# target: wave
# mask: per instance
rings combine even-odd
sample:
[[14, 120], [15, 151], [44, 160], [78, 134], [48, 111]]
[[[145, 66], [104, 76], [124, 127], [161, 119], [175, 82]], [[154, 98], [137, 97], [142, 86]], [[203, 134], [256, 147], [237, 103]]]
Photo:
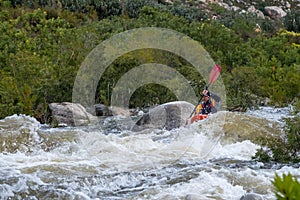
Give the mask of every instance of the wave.
[[[282, 130], [282, 125], [276, 121], [272, 121], [249, 115], [242, 113], [237, 113], [222, 111], [213, 115], [206, 120], [195, 123], [190, 126], [169, 130], [150, 129], [137, 132], [132, 132], [127, 130], [117, 134], [113, 131], [110, 133], [102, 129], [101, 125], [82, 127], [48, 128], [42, 125], [35, 119], [31, 117], [22, 115], [14, 115], [6, 118], [0, 121], [0, 152], [13, 153], [19, 152], [32, 153], [41, 151], [50, 152], [58, 149], [62, 152], [69, 153], [78, 149], [84, 149], [92, 155], [99, 155], [103, 156], [102, 153], [106, 153], [106, 155], [113, 156], [121, 154], [133, 157], [139, 157], [133, 162], [139, 162], [147, 153], [148, 158], [152, 157], [155, 159], [160, 156], [164, 159], [168, 157], [177, 158], [182, 156], [182, 154], [191, 154], [193, 158], [202, 159], [207, 157], [213, 158], [207, 154], [211, 154], [213, 149], [220, 145], [224, 152], [225, 145], [232, 145], [248, 146], [247, 141], [254, 144], [256, 143], [256, 138], [266, 136], [279, 135]], [[230, 150], [226, 150], [228, 155], [234, 154]], [[240, 151], [232, 146], [233, 150]], [[115, 162], [122, 162], [117, 160], [115, 158]], [[247, 160], [250, 157], [246, 156]]]

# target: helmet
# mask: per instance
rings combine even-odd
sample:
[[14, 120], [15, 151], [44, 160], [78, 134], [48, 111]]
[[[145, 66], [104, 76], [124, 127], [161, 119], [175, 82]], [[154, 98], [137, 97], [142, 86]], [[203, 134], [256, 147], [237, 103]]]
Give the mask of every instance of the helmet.
[[210, 98], [211, 95], [209, 91], [208, 91], [206, 95], [203, 96], [209, 96]]

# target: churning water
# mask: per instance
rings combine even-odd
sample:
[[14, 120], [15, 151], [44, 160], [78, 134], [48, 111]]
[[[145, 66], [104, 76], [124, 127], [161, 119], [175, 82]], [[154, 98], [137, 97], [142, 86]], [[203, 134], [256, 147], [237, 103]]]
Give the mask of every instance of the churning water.
[[[1, 199], [171, 199], [239, 199], [246, 193], [254, 193], [263, 199], [275, 199], [272, 183], [275, 173], [281, 174], [289, 172], [299, 178], [300, 174], [299, 166], [283, 166], [275, 163], [266, 165], [251, 159], [259, 147], [254, 141], [255, 136], [270, 134], [280, 134], [282, 127], [278, 114], [287, 114], [288, 110], [280, 110], [276, 113], [263, 107], [260, 111], [241, 113], [219, 112], [205, 121], [195, 123], [190, 126], [171, 130], [146, 130], [138, 132], [124, 131], [120, 133], [109, 133], [98, 126], [80, 127], [51, 128], [41, 124], [32, 117], [13, 115], [0, 121], [0, 193]], [[227, 117], [224, 123], [217, 127], [211, 122]]]

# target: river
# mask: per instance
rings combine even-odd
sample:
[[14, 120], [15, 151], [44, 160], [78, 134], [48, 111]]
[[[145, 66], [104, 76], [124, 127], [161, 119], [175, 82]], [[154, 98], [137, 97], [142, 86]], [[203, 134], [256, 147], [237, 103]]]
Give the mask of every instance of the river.
[[[259, 135], [270, 134], [280, 134], [283, 125], [282, 118], [288, 114], [289, 108], [277, 108], [263, 107], [258, 110], [244, 113], [233, 113], [222, 111], [214, 115], [207, 120], [184, 127], [171, 130], [145, 130], [138, 132], [124, 131], [117, 133], [104, 130], [99, 126], [53, 128], [41, 124], [32, 117], [21, 115], [13, 115], [0, 121], [0, 193], [1, 199], [167, 199], [195, 199], [199, 200], [212, 199], [240, 199], [244, 194], [249, 193], [255, 194], [262, 199], [276, 199], [271, 181], [276, 174], [290, 173], [300, 179], [299, 165], [288, 166], [276, 163], [263, 163], [253, 160], [252, 157], [260, 146], [254, 143], [254, 138]], [[227, 115], [227, 120], [219, 127], [212, 126], [212, 121], [216, 121]]]

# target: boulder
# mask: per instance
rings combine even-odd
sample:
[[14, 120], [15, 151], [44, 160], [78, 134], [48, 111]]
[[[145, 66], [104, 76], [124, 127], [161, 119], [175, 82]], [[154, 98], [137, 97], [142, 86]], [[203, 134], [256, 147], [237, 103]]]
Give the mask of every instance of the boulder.
[[239, 11], [240, 9], [241, 11], [241, 8], [236, 6], [231, 6], [231, 8], [230, 9], [235, 12]]
[[95, 116], [109, 116], [111, 115], [110, 112], [109, 108], [103, 104], [95, 104], [95, 105], [88, 107], [86, 107], [86, 111]]
[[267, 6], [266, 5], [265, 10], [269, 17], [275, 20], [279, 19], [287, 15], [287, 13], [286, 12], [282, 10], [283, 9], [277, 6]]
[[185, 125], [186, 121], [189, 117], [195, 106], [195, 105], [192, 104], [184, 101], [174, 101], [176, 102], [171, 102], [160, 105], [151, 109], [140, 118], [132, 129], [134, 131], [138, 131], [151, 128], [165, 129], [170, 130]]
[[265, 16], [263, 12], [259, 10], [255, 10], [257, 11], [255, 12], [257, 16], [258, 17], [262, 19], [265, 19]]
[[111, 114], [112, 112], [112, 115], [116, 116], [120, 115], [126, 117], [130, 117], [131, 115], [131, 113], [129, 109], [118, 107], [114, 106], [110, 106], [110, 109], [109, 107]]
[[106, 105], [102, 104], [95, 104], [94, 106], [87, 108], [87, 111], [91, 114], [95, 116], [115, 116], [120, 115], [128, 117], [133, 114], [132, 113], [129, 109], [127, 109], [123, 108], [114, 106], [107, 107]]
[[110, 116], [110, 111], [107, 106], [106, 106], [103, 104], [96, 104], [94, 105], [95, 111], [95, 115], [98, 116]]
[[290, 9], [291, 8], [291, 4], [287, 1], [286, 0], [286, 5], [285, 5], [287, 9]]
[[248, 7], [247, 12], [251, 13], [256, 14], [256, 16], [260, 18], [265, 19], [265, 17], [262, 11], [259, 10], [255, 8], [256, 7], [252, 5]]
[[50, 108], [52, 116], [52, 124], [56, 126], [85, 126], [97, 121], [97, 117], [94, 116], [87, 112], [86, 110], [81, 104], [77, 103], [64, 102], [62, 103], [53, 103], [49, 104], [49, 108]]
[[251, 13], [255, 13], [256, 11], [256, 10], [255, 6], [251, 5], [252, 6], [248, 7], [247, 11]]

